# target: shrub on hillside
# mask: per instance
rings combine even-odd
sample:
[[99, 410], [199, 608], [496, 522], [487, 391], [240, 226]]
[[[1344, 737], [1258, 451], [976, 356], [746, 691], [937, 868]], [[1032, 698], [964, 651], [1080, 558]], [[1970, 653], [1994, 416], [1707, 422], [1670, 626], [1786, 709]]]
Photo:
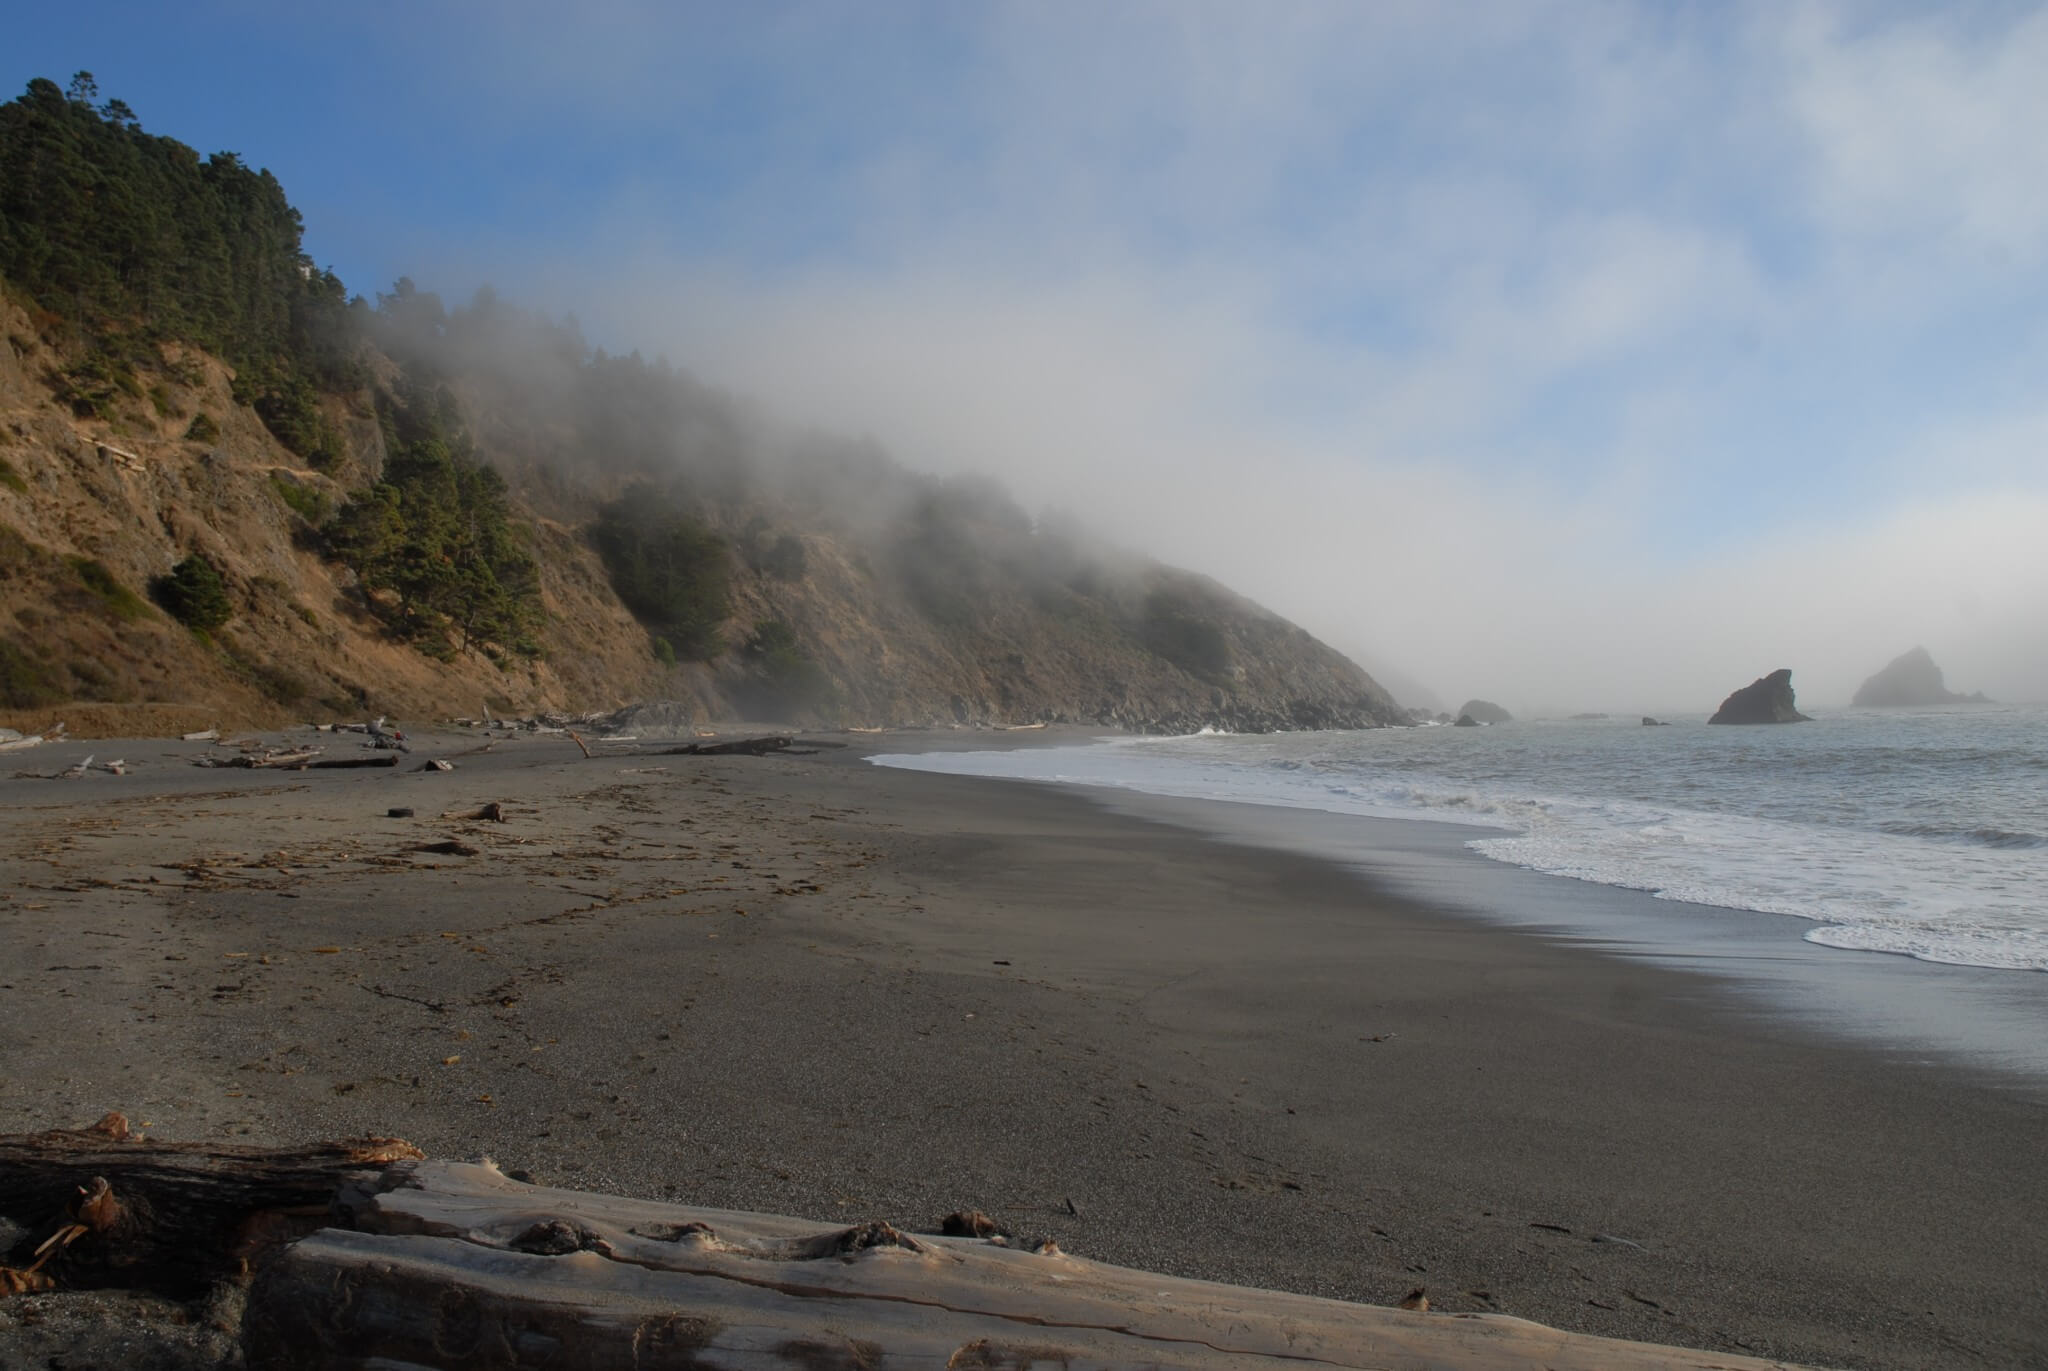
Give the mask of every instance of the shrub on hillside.
[[150, 584], [150, 594], [166, 612], [188, 627], [201, 632], [211, 632], [228, 622], [235, 612], [225, 583], [211, 563], [203, 555], [195, 553], [180, 562], [168, 574], [154, 578]]
[[728, 614], [729, 548], [721, 537], [648, 487], [634, 487], [625, 497], [603, 507], [589, 535], [622, 602], [652, 631], [669, 642], [677, 658], [706, 661], [720, 651], [719, 626]]

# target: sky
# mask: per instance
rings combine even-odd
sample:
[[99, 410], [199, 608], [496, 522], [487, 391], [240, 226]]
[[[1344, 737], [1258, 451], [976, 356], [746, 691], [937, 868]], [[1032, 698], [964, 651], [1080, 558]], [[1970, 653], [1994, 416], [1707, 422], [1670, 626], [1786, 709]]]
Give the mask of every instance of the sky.
[[456, 301], [486, 282], [528, 308], [576, 316], [593, 342], [661, 356], [809, 425], [874, 438], [915, 468], [998, 474], [1029, 508], [1074, 514], [1120, 543], [1218, 577], [1357, 658], [1412, 704], [1491, 698], [1518, 712], [1699, 710], [1770, 669], [1792, 667], [1802, 703], [1841, 704], [1884, 661], [1925, 644], [1956, 687], [2014, 700], [2048, 700], [2048, 16], [2043, 4], [1547, 3], [908, 2], [479, 4], [85, 3], [11, 16], [0, 81], [89, 71], [151, 129], [274, 170], [305, 217], [307, 251], [367, 295], [406, 275]]

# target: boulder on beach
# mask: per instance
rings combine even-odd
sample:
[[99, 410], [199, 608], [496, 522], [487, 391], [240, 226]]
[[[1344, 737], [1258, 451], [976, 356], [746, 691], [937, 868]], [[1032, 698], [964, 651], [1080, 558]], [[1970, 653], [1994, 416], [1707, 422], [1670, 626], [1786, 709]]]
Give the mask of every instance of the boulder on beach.
[[1942, 671], [1924, 647], [1915, 647], [1892, 661], [1865, 681], [1853, 698], [1853, 706], [1876, 708], [1921, 706], [1960, 703], [1991, 703], [1981, 692], [1967, 695], [1947, 689]]
[[1773, 724], [1810, 721], [1810, 717], [1797, 711], [1790, 669], [1779, 669], [1738, 690], [1725, 699], [1720, 708], [1708, 722], [1712, 724]]
[[1476, 698], [1467, 701], [1459, 711], [1461, 718], [1468, 716], [1480, 724], [1497, 724], [1511, 722], [1513, 717], [1507, 710], [1492, 702]]

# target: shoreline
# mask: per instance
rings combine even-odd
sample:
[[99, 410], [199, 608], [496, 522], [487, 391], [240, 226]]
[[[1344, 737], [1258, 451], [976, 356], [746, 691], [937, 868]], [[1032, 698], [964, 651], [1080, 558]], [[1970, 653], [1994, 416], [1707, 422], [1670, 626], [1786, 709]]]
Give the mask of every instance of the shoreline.
[[[758, 758], [579, 755], [565, 740], [519, 739], [438, 773], [202, 771], [168, 760], [126, 777], [0, 782], [8, 863], [24, 878], [0, 908], [17, 959], [0, 992], [0, 1131], [82, 1123], [118, 1107], [159, 1136], [283, 1142], [370, 1132], [403, 1135], [439, 1157], [490, 1156], [547, 1182], [724, 1208], [927, 1225], [954, 1208], [976, 1207], [1088, 1257], [1176, 1274], [1387, 1304], [1423, 1285], [1437, 1309], [1506, 1312], [1579, 1331], [1842, 1366], [2028, 1366], [2048, 1343], [2035, 1286], [2048, 1263], [2048, 1170], [2039, 1159], [2042, 1099], [1813, 1034], [1732, 1001], [1706, 980], [1457, 915], [1311, 856], [1228, 844], [1050, 788], [887, 770], [846, 751]], [[491, 800], [506, 804], [504, 825], [437, 818]], [[453, 755], [474, 740], [426, 737], [412, 756]], [[428, 841], [458, 841], [476, 856], [425, 853]]]
[[[1201, 797], [1091, 781], [942, 771], [1077, 793], [1110, 812], [1169, 824], [1217, 840], [1295, 854], [1344, 866], [1376, 889], [1491, 926], [1529, 932], [1593, 954], [1626, 958], [1713, 980], [1733, 999], [1808, 1030], [1905, 1058], [1926, 1057], [2006, 1078], [2020, 1088], [2048, 1091], [2048, 972], [1926, 959], [1888, 950], [1839, 946], [1805, 936], [1825, 924], [1800, 915], [1672, 899], [1647, 890], [1536, 870], [1468, 847], [1470, 841], [1522, 831], [1500, 822], [1368, 814], [1287, 803]], [[926, 769], [884, 760], [875, 764], [916, 772]]]

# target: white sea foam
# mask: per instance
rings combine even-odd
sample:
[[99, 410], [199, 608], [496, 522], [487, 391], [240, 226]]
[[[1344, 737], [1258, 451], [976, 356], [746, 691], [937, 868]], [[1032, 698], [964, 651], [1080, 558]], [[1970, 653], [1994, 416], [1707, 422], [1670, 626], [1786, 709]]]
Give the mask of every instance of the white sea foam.
[[1648, 892], [1666, 900], [1783, 914], [1813, 921], [1812, 942], [1988, 968], [2048, 969], [2048, 713], [2002, 710], [1923, 715], [1852, 713], [1789, 729], [1735, 730], [1691, 726], [1652, 730], [1597, 723], [1515, 725], [1485, 730], [1385, 730], [1369, 733], [1121, 739], [1093, 746], [875, 758], [887, 765], [1131, 789], [1160, 795], [1483, 825], [1467, 845], [1485, 856], [1541, 872]]

